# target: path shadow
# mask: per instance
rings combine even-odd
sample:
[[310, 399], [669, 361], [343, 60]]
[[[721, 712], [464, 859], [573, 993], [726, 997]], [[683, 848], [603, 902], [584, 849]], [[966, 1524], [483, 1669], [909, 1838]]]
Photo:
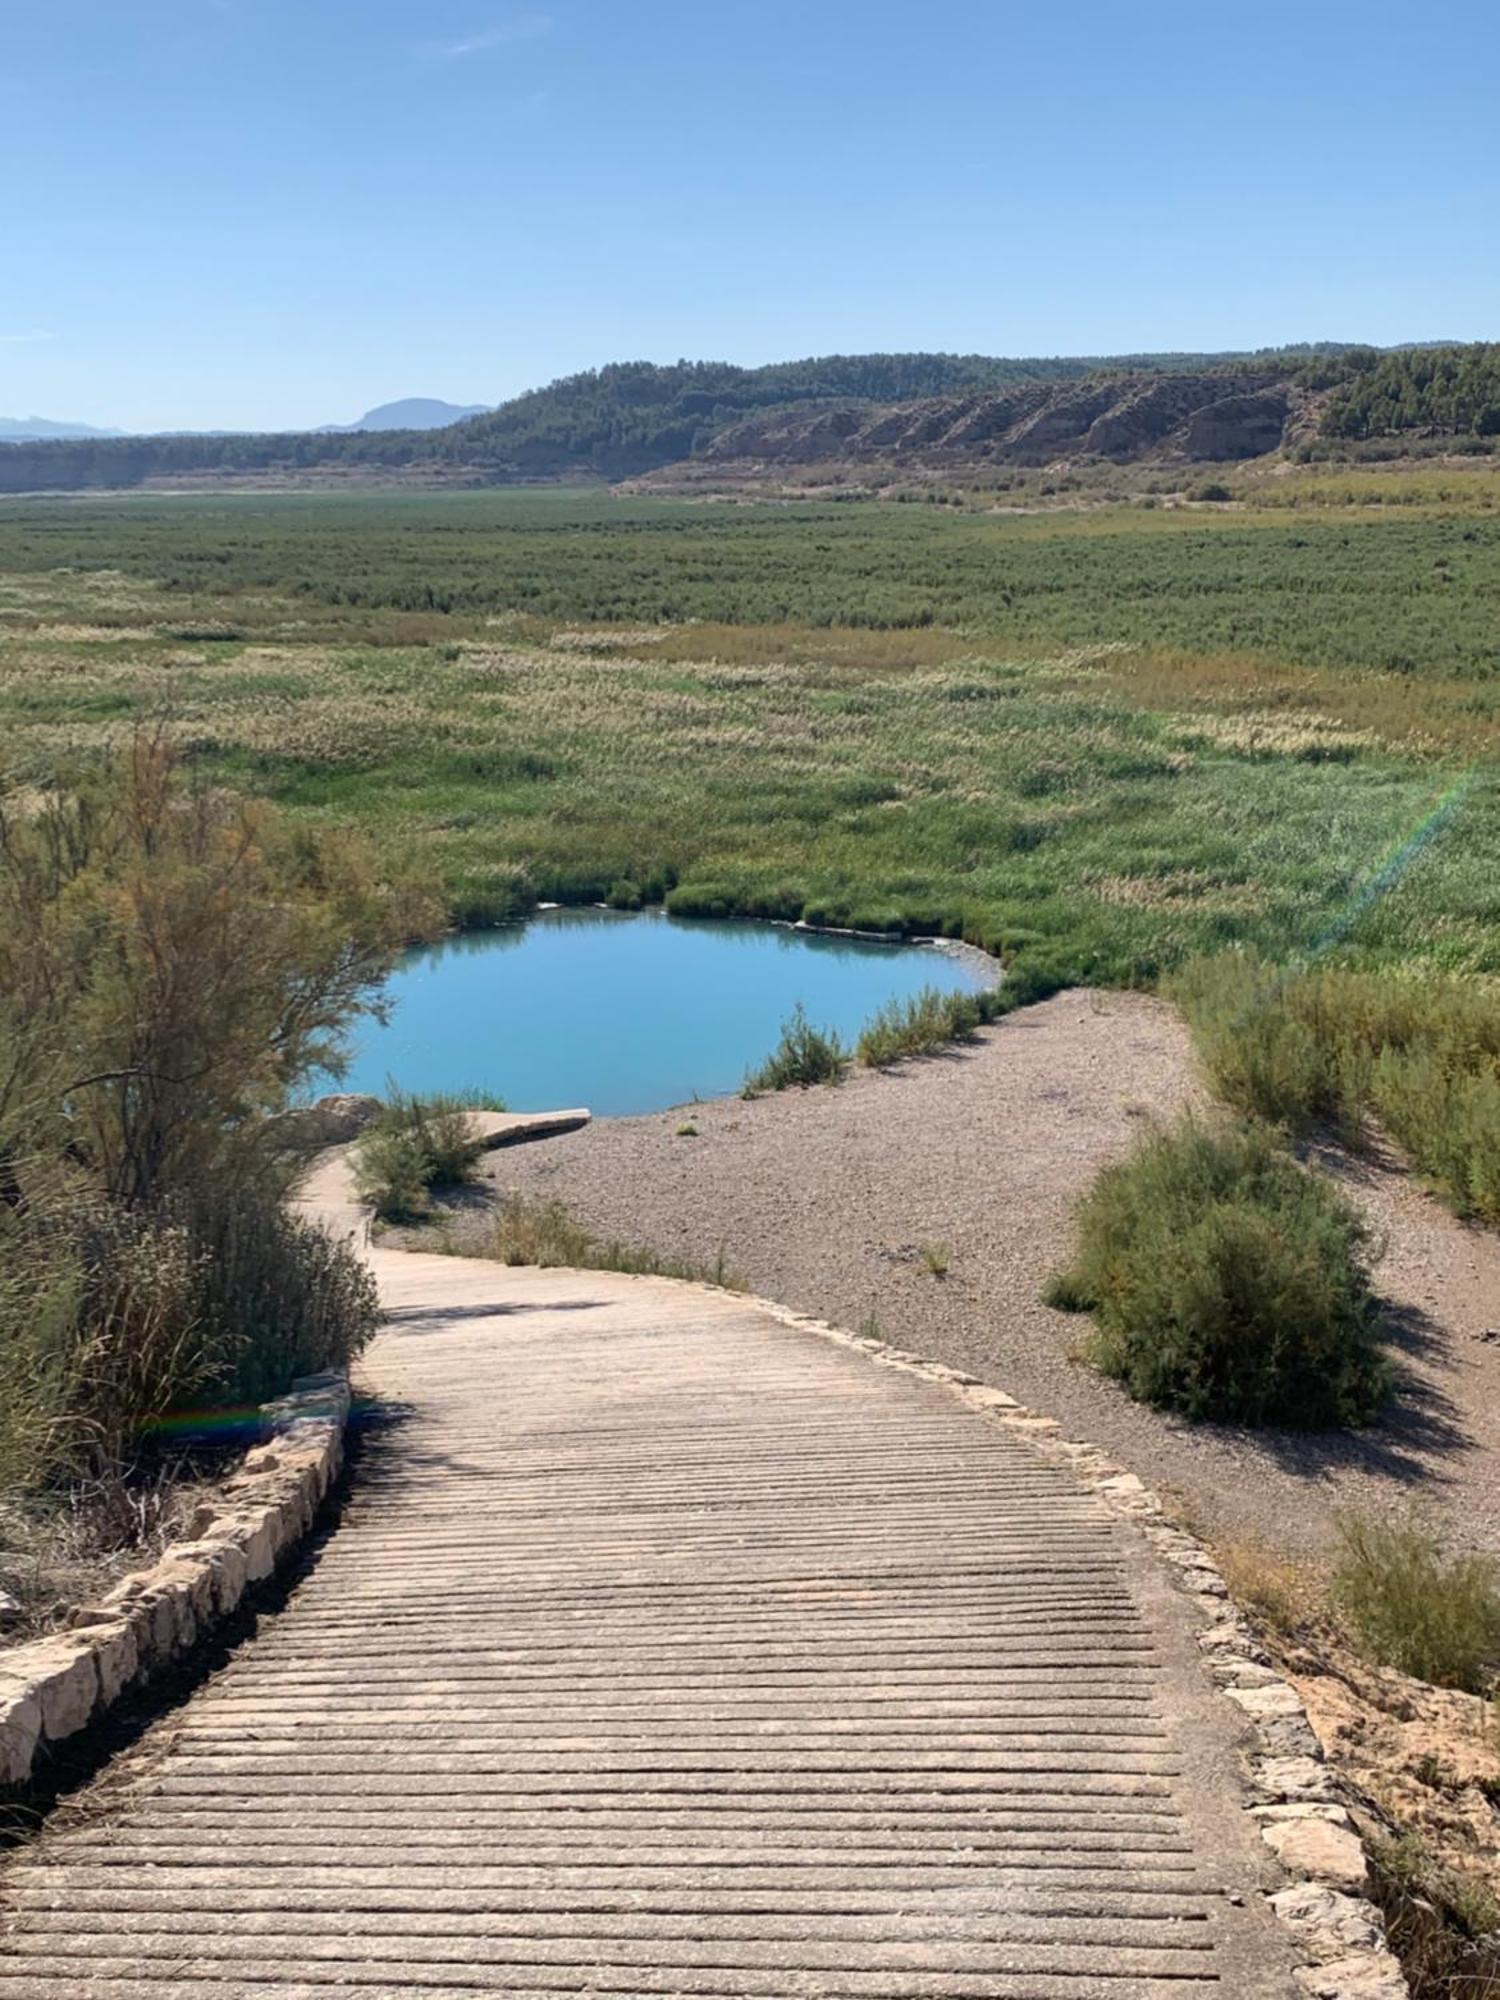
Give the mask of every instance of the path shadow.
[[433, 1306], [396, 1308], [384, 1314], [382, 1326], [397, 1329], [413, 1329], [424, 1325], [434, 1327], [468, 1319], [512, 1317], [548, 1313], [566, 1313], [602, 1309], [612, 1301], [600, 1298], [577, 1298], [561, 1300], [526, 1302], [512, 1299]]

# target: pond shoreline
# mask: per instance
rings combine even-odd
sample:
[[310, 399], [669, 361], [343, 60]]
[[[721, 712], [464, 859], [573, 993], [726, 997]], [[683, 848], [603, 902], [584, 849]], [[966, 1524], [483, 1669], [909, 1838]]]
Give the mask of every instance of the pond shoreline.
[[844, 938], [891, 947], [922, 947], [936, 950], [986, 977], [993, 988], [998, 989], [1004, 982], [1004, 964], [999, 957], [965, 940], [935, 935], [911, 935], [810, 923], [802, 919], [738, 916], [722, 919], [675, 915], [662, 903], [643, 904], [638, 911], [622, 912], [605, 902], [570, 904], [554, 901], [539, 901], [530, 913], [496, 925], [450, 928], [442, 937], [481, 935], [488, 931], [524, 927], [534, 914], [580, 909], [669, 918], [674, 922], [688, 924], [725, 921], [783, 929], [809, 936]]

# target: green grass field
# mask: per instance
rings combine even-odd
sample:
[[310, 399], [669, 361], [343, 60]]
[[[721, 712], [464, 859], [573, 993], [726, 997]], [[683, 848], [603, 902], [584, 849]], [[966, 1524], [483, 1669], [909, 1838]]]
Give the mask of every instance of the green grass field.
[[1500, 972], [1500, 518], [1465, 480], [1387, 501], [1377, 480], [1352, 503], [1320, 473], [1304, 508], [1274, 505], [1011, 514], [870, 503], [716, 505], [575, 491], [166, 496], [0, 503], [0, 729], [18, 774], [42, 782], [68, 754], [161, 715], [207, 769], [313, 816], [361, 825], [388, 854], [431, 872], [466, 918], [505, 914], [537, 897], [651, 896], [676, 883], [677, 907], [774, 912], [893, 929], [945, 929], [1099, 979], [1147, 978], [1188, 951], [1246, 939], [1277, 956], [1322, 942], [1371, 962], [1416, 958]]

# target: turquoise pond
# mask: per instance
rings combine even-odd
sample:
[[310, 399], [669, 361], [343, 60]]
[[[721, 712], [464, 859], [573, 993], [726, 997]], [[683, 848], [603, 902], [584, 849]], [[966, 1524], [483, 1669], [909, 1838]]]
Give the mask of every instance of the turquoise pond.
[[590, 909], [543, 912], [523, 926], [465, 934], [409, 954], [388, 981], [389, 1019], [359, 1024], [349, 1071], [335, 1088], [384, 1094], [390, 1081], [417, 1093], [475, 1087], [498, 1092], [515, 1111], [584, 1106], [603, 1116], [641, 1113], [733, 1091], [774, 1046], [784, 1020], [800, 1000], [814, 1023], [851, 1039], [878, 1006], [933, 986], [945, 991], [977, 990], [989, 982], [983, 965], [928, 946], [891, 945], [803, 932], [769, 924], [674, 919], [658, 912], [622, 913]]

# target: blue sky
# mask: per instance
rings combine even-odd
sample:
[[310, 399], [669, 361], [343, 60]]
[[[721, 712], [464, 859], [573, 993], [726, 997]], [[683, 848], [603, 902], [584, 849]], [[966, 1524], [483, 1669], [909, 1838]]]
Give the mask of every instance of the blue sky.
[[0, 415], [41, 414], [130, 427], [289, 426], [350, 419], [372, 403], [411, 393], [484, 403], [610, 358], [719, 357], [748, 363], [820, 352], [907, 348], [1043, 353], [1252, 346], [1300, 338], [1468, 338], [1500, 335], [1500, 147], [1494, 109], [1500, 18], [1493, 0], [1300, 4], [966, 0], [536, 0], [0, 0]]

